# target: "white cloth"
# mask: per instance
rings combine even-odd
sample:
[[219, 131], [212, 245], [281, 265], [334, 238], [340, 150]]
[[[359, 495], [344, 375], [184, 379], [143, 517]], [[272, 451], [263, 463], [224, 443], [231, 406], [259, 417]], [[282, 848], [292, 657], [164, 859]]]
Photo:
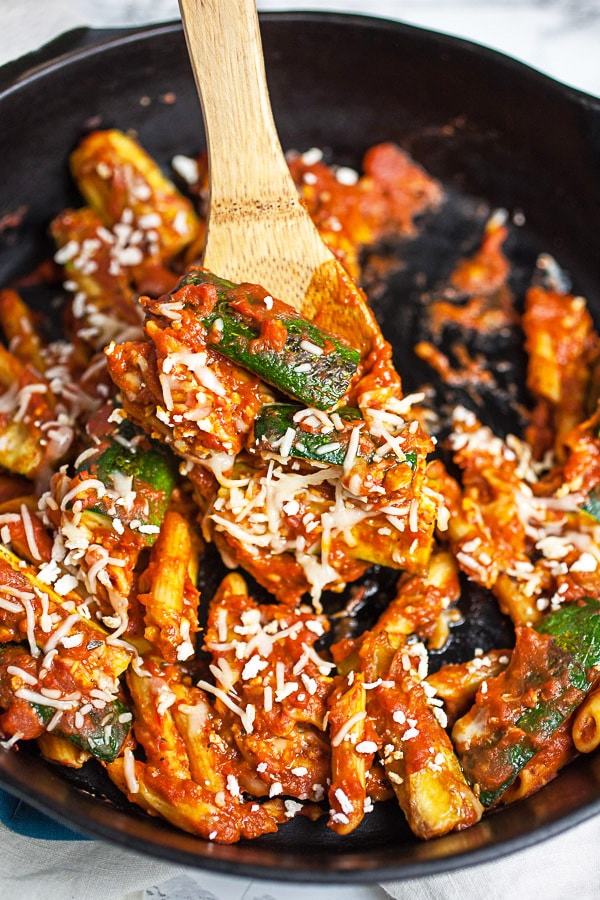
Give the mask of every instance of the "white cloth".
[[321, 900], [326, 892], [327, 900], [384, 900], [389, 895], [379, 886], [309, 886], [267, 881], [257, 881], [212, 873], [158, 861], [100, 841], [50, 841], [25, 838], [10, 831], [0, 823], [0, 897], [4, 900], [264, 900]]
[[152, 900], [313, 900], [384, 900], [387, 896], [401, 900], [480, 900], [530, 900], [539, 896], [545, 900], [597, 900], [600, 896], [600, 818], [594, 818], [545, 842], [495, 861], [431, 877], [376, 885], [296, 885], [279, 882], [250, 880], [206, 872], [162, 862], [97, 841], [47, 841], [21, 837], [0, 825], [0, 896], [4, 900]]
[[[230, 900], [381, 900], [387, 896], [407, 900], [506, 900], [541, 897], [545, 900], [593, 900], [600, 897], [600, 816], [534, 847], [489, 863], [432, 877], [382, 885], [296, 885], [219, 875], [165, 863], [96, 841], [41, 841], [17, 835], [0, 825], [0, 900]], [[400, 18], [407, 22], [472, 39], [521, 59], [560, 80], [600, 96], [600, 67], [597, 60], [600, 43], [600, 0], [330, 0], [322, 2], [258, 0], [260, 10], [288, 8], [342, 10]], [[33, 50], [64, 31], [82, 25], [115, 27], [174, 19], [179, 15], [176, 0], [0, 0], [0, 65]]]
[[489, 900], [531, 900], [538, 897], [542, 900], [597, 900], [600, 896], [600, 819], [596, 817], [551, 839], [493, 862], [473, 866], [450, 873], [411, 881], [388, 883], [383, 885], [388, 895], [399, 900]]

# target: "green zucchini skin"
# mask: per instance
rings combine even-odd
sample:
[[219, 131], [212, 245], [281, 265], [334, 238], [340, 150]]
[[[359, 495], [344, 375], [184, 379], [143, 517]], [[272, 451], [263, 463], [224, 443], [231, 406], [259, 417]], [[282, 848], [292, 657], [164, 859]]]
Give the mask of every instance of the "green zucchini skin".
[[[63, 737], [103, 762], [112, 762], [119, 756], [128, 737], [131, 727], [131, 721], [119, 722], [120, 717], [130, 712], [120, 700], [115, 700], [101, 710], [93, 709], [84, 715], [84, 723], [81, 729], [75, 730], [62, 727], [60, 721], [53, 733]], [[31, 704], [43, 724], [47, 724], [56, 712], [54, 708], [37, 704]]]
[[589, 515], [597, 521], [600, 522], [600, 485], [598, 485], [589, 492], [587, 498], [580, 508], [581, 510]]
[[[488, 693], [478, 695], [475, 707], [455, 725], [453, 736], [458, 740], [457, 753], [467, 779], [479, 792], [479, 800], [487, 807], [496, 803], [533, 756], [548, 745], [557, 730], [582, 702], [597, 677], [594, 667], [600, 666], [600, 600], [587, 598], [582, 601], [569, 604], [552, 613], [535, 629], [520, 629], [512, 661], [504, 672], [488, 683]], [[486, 721], [482, 732], [464, 749], [460, 743], [461, 724]], [[522, 650], [525, 641], [531, 642], [531, 631], [548, 638], [538, 656], [527, 656]], [[496, 717], [487, 697], [499, 695], [506, 701], [504, 716]]]
[[154, 449], [135, 451], [129, 449], [114, 441], [100, 455], [97, 460], [97, 469], [96, 476], [108, 487], [112, 486], [111, 475], [118, 473], [131, 476], [154, 490], [168, 495], [172, 492], [174, 484], [173, 466], [172, 462], [163, 451]]
[[[77, 469], [77, 474], [100, 480], [109, 491], [114, 488], [113, 476], [119, 475], [131, 477], [133, 490], [146, 500], [145, 504], [137, 504], [133, 515], [128, 517], [127, 512], [120, 507], [119, 514], [126, 524], [128, 518], [136, 518], [141, 524], [161, 527], [177, 478], [177, 467], [175, 459], [166, 447], [155, 442], [125, 419], [114, 431], [125, 443], [119, 441], [112, 435], [104, 436], [93, 456], [88, 456]], [[112, 520], [115, 510], [108, 510], [105, 499], [99, 499], [89, 511]], [[150, 546], [156, 539], [156, 534], [147, 534], [144, 541]]]
[[[344, 465], [351, 434], [354, 428], [364, 421], [359, 409], [347, 407], [340, 408], [336, 411], [344, 426], [342, 430], [330, 430], [325, 433], [312, 431], [293, 419], [304, 407], [293, 404], [276, 403], [263, 406], [254, 424], [254, 436], [251, 448], [258, 451], [278, 453], [282, 441], [290, 429], [294, 432], [288, 455], [294, 457], [339, 466]], [[356, 455], [370, 463], [374, 461], [379, 445], [367, 431], [362, 431]], [[417, 456], [414, 451], [408, 451], [405, 455], [405, 461], [413, 470], [416, 466]]]
[[[359, 351], [348, 346], [338, 338], [298, 315], [293, 308], [275, 300], [271, 313], [265, 316], [265, 292], [260, 292], [249, 285], [237, 285], [197, 268], [192, 268], [179, 283], [170, 296], [174, 296], [181, 292], [185, 307], [192, 308], [191, 290], [210, 286], [216, 290], [216, 299], [209, 309], [201, 313], [201, 320], [208, 331], [212, 348], [240, 366], [252, 372], [283, 393], [309, 406], [322, 410], [333, 409], [347, 391], [359, 365], [360, 357]], [[281, 349], [275, 349], [267, 343], [261, 347], [260, 317], [277, 321], [286, 332], [285, 342]]]

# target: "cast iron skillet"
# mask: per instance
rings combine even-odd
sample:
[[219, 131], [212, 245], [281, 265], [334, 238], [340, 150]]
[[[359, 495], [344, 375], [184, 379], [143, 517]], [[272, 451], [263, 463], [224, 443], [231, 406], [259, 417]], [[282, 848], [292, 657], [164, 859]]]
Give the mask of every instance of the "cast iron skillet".
[[[586, 295], [598, 321], [600, 314], [600, 102], [558, 84], [507, 58], [467, 43], [383, 20], [334, 14], [288, 13], [262, 16], [264, 49], [275, 117], [284, 148], [327, 147], [337, 163], [359, 166], [363, 151], [380, 140], [393, 140], [404, 146], [448, 187], [448, 200], [441, 215], [424, 220], [419, 238], [392, 248], [405, 263], [379, 287], [373, 304], [387, 336], [392, 339], [407, 391], [432, 376], [413, 358], [411, 347], [424, 331], [420, 293], [437, 289], [456, 257], [475, 247], [485, 218], [495, 206], [524, 214], [527, 225], [514, 230], [507, 245], [514, 265], [514, 287], [519, 298], [542, 249], [556, 256], [572, 277], [574, 290]], [[129, 805], [93, 764], [73, 773], [47, 764], [26, 747], [18, 753], [0, 753], [0, 785], [74, 829], [166, 860], [240, 875], [302, 881], [357, 882], [430, 875], [498, 857], [552, 836], [600, 811], [600, 757], [578, 760], [535, 797], [491, 816], [470, 830], [425, 843], [414, 840], [394, 803], [380, 804], [353, 835], [341, 839], [323, 826], [295, 819], [273, 836], [231, 846], [213, 845], [181, 832]], [[41, 64], [35, 57], [0, 73], [0, 118], [0, 285], [25, 272], [50, 251], [47, 223], [63, 207], [80, 202], [68, 175], [66, 157], [85, 131], [95, 126], [129, 128], [165, 167], [175, 152], [192, 154], [203, 146], [201, 116], [179, 24], [168, 24], [130, 33], [77, 32], [66, 36], [51, 49], [63, 55]], [[518, 335], [504, 333], [480, 348], [504, 379], [495, 393], [477, 398], [444, 395], [437, 384], [437, 402], [469, 402], [501, 433], [520, 430], [519, 408], [527, 399], [522, 388], [522, 357]], [[454, 631], [449, 648], [434, 664], [472, 654], [473, 648], [508, 645], [511, 632], [486, 595], [466, 586], [463, 610], [470, 618]], [[379, 572], [367, 591], [375, 610], [389, 595], [390, 583]], [[33, 295], [31, 299], [53, 322], [56, 297]]]

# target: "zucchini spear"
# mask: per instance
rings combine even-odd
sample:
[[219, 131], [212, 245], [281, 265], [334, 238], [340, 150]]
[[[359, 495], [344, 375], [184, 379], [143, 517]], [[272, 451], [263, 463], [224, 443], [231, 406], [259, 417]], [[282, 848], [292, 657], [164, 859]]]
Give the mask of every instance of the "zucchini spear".
[[[103, 762], [111, 762], [118, 757], [127, 740], [131, 725], [131, 715], [124, 704], [117, 699], [101, 710], [92, 709], [83, 716], [83, 723], [80, 727], [71, 729], [65, 716], [52, 732], [65, 738], [78, 747], [86, 751]], [[39, 704], [31, 704], [43, 724], [47, 725], [55, 714], [57, 709]]]
[[[109, 492], [86, 511], [112, 519], [116, 512], [126, 525], [136, 521], [136, 528], [147, 526], [161, 526], [176, 481], [176, 464], [166, 448], [153, 441], [125, 419], [119, 425], [114, 435], [105, 436], [94, 454], [85, 458], [77, 470], [77, 477], [99, 479]], [[132, 493], [132, 505], [120, 505], [115, 509], [112, 494], [128, 482]], [[157, 534], [153, 532], [146, 535], [146, 543], [150, 545], [155, 541]]]
[[487, 808], [496, 802], [534, 755], [548, 746], [557, 730], [581, 703], [598, 676], [596, 667], [600, 665], [600, 600], [587, 598], [567, 605], [547, 616], [535, 630], [527, 627], [517, 629], [517, 638], [510, 664], [503, 673], [485, 683], [485, 691], [479, 690], [475, 704], [467, 714], [455, 724], [452, 734], [458, 756], [468, 781], [479, 791], [479, 799]]
[[195, 308], [208, 332], [208, 342], [213, 349], [244, 368], [248, 369], [285, 394], [307, 405], [321, 410], [332, 409], [345, 394], [361, 360], [359, 351], [348, 346], [340, 339], [298, 315], [294, 308], [271, 297], [260, 287], [248, 284], [236, 285], [197, 267], [192, 267], [169, 296], [176, 301], [182, 300], [185, 308]]
[[[45, 705], [42, 692], [49, 687], [58, 688], [59, 700], [64, 698], [68, 691], [57, 682], [39, 680], [35, 688], [36, 699], [23, 696], [19, 689], [27, 689], [28, 685], [20, 676], [29, 674], [35, 678], [40, 678], [41, 661], [33, 659], [24, 646], [13, 643], [0, 645], [0, 701], [2, 729], [14, 734], [14, 728], [20, 726], [26, 739], [46, 734], [52, 734], [62, 738], [104, 762], [110, 762], [118, 756], [127, 740], [131, 727], [132, 715], [122, 701], [116, 697], [107, 701], [100, 707], [100, 703], [93, 693], [87, 695], [82, 691], [81, 699], [69, 708], [69, 703], [65, 703], [58, 720], [50, 733], [45, 730], [57, 713], [57, 706], [52, 704], [50, 700]], [[58, 672], [65, 671], [61, 661]]]
[[[128, 666], [135, 651], [122, 642], [109, 643], [109, 634], [93, 619], [80, 614], [76, 606], [81, 599], [75, 592], [59, 596], [52, 586], [40, 581], [32, 567], [23, 565], [15, 555], [0, 545], [0, 593], [4, 602], [0, 617], [2, 641], [0, 648], [0, 716], [2, 732], [9, 734], [20, 732], [28, 739], [39, 736], [59, 709], [63, 711], [55, 731], [104, 761], [119, 752], [128, 734], [130, 717], [126, 708], [113, 692], [112, 687]], [[29, 652], [22, 644], [24, 634], [28, 636]], [[66, 705], [56, 704], [64, 699], [68, 700]]]
[[[322, 462], [343, 467], [347, 456], [353, 430], [365, 423], [360, 410], [348, 407], [340, 408], [336, 411], [342, 427], [335, 429], [333, 425], [329, 428], [317, 422], [316, 427], [312, 424], [310, 415], [297, 419], [303, 407], [293, 404], [278, 403], [263, 406], [255, 422], [254, 429], [254, 446], [257, 450]], [[374, 461], [379, 447], [383, 444], [383, 440], [378, 444], [374, 437], [366, 430], [361, 429], [360, 436], [356, 446], [356, 456], [365, 459], [368, 464]], [[407, 451], [404, 460], [413, 470], [416, 464], [417, 455], [415, 451]], [[397, 458], [391, 451], [386, 456]], [[282, 453], [283, 447], [288, 452]]]

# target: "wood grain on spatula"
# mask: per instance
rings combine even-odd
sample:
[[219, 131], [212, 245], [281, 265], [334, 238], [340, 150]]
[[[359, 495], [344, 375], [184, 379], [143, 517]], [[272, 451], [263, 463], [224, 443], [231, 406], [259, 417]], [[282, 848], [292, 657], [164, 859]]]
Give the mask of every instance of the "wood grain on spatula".
[[285, 160], [271, 110], [255, 0], [179, 0], [183, 24], [203, 114], [208, 149], [210, 193], [207, 235], [201, 264], [209, 270], [236, 283], [247, 282], [259, 284], [306, 316], [345, 337], [365, 355], [371, 351], [375, 324], [361, 292], [321, 238], [299, 196]]

